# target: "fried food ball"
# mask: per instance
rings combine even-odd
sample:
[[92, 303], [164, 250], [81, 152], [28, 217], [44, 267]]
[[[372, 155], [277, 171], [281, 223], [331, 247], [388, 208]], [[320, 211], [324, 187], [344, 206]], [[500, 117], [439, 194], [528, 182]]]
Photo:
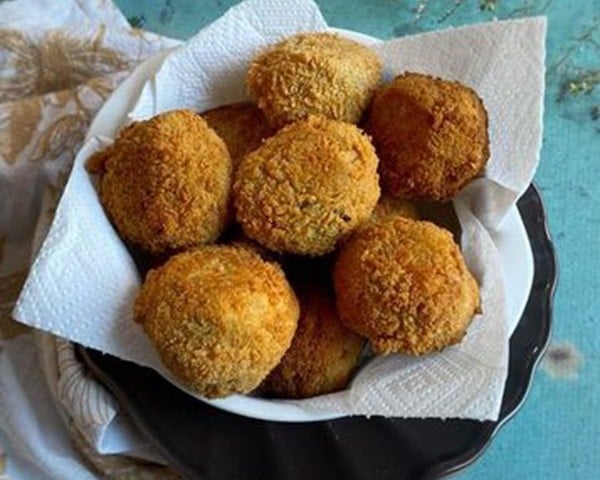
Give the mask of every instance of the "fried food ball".
[[247, 84], [250, 95], [257, 103], [272, 125], [279, 128], [288, 123], [305, 118], [309, 115], [320, 115], [333, 119], [354, 123], [358, 122], [380, 80], [382, 66], [375, 52], [357, 42], [329, 33], [304, 33], [287, 38], [261, 52], [251, 63], [247, 76]]
[[478, 285], [467, 268], [461, 253], [449, 232], [427, 221], [416, 221], [397, 216], [378, 222], [368, 223], [354, 234], [341, 250], [334, 269], [334, 280], [338, 311], [344, 324], [354, 331], [370, 339], [374, 351], [381, 354], [400, 353], [421, 355], [442, 349], [446, 346], [460, 342], [480, 304]]
[[419, 212], [417, 206], [413, 203], [407, 200], [390, 196], [391, 195], [383, 194], [380, 198], [371, 216], [371, 220], [376, 221], [382, 220], [392, 216], [398, 215], [415, 220], [420, 218]]
[[250, 102], [241, 102], [235, 104], [227, 105], [204, 112], [201, 115], [210, 127], [224, 140], [230, 154], [234, 171], [246, 154], [256, 149], [264, 139], [275, 133], [274, 129], [270, 126], [261, 110], [254, 104]]
[[487, 113], [481, 100], [473, 90], [459, 83], [414, 73], [407, 73], [397, 77], [389, 84], [383, 87], [375, 94], [366, 124], [366, 130], [371, 136], [380, 158], [380, 171], [383, 189], [393, 195], [412, 199], [449, 200], [471, 180], [482, 172], [489, 157], [489, 147]]
[[311, 117], [285, 127], [244, 158], [237, 171], [233, 191], [237, 219], [246, 235], [274, 251], [318, 256], [333, 250], [338, 240], [364, 221], [368, 219], [379, 197], [379, 188], [377, 170], [377, 156], [367, 137], [354, 125], [318, 117]]
[[316, 282], [295, 287], [299, 299], [301, 312], [297, 330], [290, 347], [281, 361], [265, 380], [261, 386], [261, 391], [269, 395], [282, 398], [305, 398], [333, 392], [344, 388], [358, 364], [365, 340], [348, 329], [340, 322], [336, 310], [333, 290], [323, 282]]
[[92, 157], [88, 164], [88, 171], [101, 174], [99, 185], [100, 200], [122, 238], [153, 254], [183, 249], [214, 241], [219, 235], [224, 227], [226, 220], [232, 171], [231, 159], [224, 143], [202, 118], [189, 110], [177, 110], [158, 115], [148, 120], [134, 123], [122, 130], [112, 145]]
[[221, 397], [236, 393], [245, 393], [254, 389], [278, 363], [288, 348], [296, 329], [299, 312], [298, 301], [278, 264], [263, 261], [257, 254], [248, 249], [225, 246], [205, 246], [173, 256], [163, 267], [150, 271], [135, 301], [134, 319], [141, 324], [157, 349], [165, 366], [190, 388], [209, 398]]

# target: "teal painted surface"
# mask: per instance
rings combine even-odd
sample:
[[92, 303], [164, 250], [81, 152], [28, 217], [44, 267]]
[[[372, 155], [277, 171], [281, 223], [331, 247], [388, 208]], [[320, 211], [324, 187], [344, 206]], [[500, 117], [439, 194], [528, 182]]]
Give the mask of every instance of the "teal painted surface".
[[[323, 0], [318, 2], [329, 25], [360, 31], [383, 39], [484, 21], [542, 14], [548, 16], [547, 61], [547, 87], [545, 103], [545, 129], [541, 163], [536, 178], [546, 201], [550, 224], [559, 255], [561, 278], [556, 298], [553, 343], [524, 406], [517, 416], [504, 427], [481, 459], [473, 466], [459, 475], [460, 479], [585, 479], [600, 478], [600, 370], [599, 366], [600, 334], [600, 135], [600, 6], [597, 1], [526, 0], [410, 1], [381, 0], [358, 2]], [[226, 11], [236, 1], [134, 0], [115, 0], [129, 19], [143, 28], [181, 39], [188, 37]]]

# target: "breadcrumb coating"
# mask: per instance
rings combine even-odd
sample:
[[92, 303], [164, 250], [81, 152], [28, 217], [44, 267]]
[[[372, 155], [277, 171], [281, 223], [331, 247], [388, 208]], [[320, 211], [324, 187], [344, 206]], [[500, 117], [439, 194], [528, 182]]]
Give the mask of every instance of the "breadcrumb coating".
[[313, 277], [313, 282], [294, 287], [300, 302], [300, 317], [297, 330], [290, 347], [281, 361], [265, 380], [261, 386], [261, 391], [272, 396], [286, 398], [305, 398], [329, 393], [343, 389], [357, 366], [366, 341], [348, 329], [340, 322], [335, 305], [333, 290], [322, 281], [317, 281]]
[[285, 267], [282, 265], [283, 261], [283, 256], [279, 255], [276, 253], [267, 249], [262, 245], [246, 236], [238, 225], [235, 225], [234, 230], [225, 243], [225, 244], [241, 248], [249, 249], [260, 256], [263, 260], [270, 261], [275, 261], [281, 264], [281, 265], [285, 272]]
[[200, 115], [225, 143], [230, 154], [233, 165], [234, 172], [244, 156], [259, 147], [263, 140], [275, 133], [262, 112], [256, 105], [250, 102], [241, 102], [220, 107], [205, 112]]
[[395, 196], [412, 199], [449, 200], [471, 180], [482, 172], [489, 157], [487, 113], [481, 100], [473, 90], [457, 82], [452, 82], [416, 73], [406, 73], [397, 77], [389, 84], [381, 88], [374, 96], [365, 129], [371, 135], [381, 161], [380, 168], [383, 189]]
[[415, 220], [418, 220], [420, 217], [418, 209], [416, 205], [410, 201], [384, 194], [380, 198], [371, 216], [371, 220], [376, 221], [382, 220], [392, 216], [398, 215]]
[[374, 351], [381, 354], [400, 353], [420, 355], [432, 352], [461, 341], [480, 304], [478, 285], [467, 268], [461, 253], [449, 232], [427, 221], [415, 221], [395, 215], [380, 222], [370, 223], [356, 232], [341, 250], [333, 274], [339, 314], [345, 325], [354, 331], [370, 339]]
[[183, 249], [213, 241], [218, 237], [225, 225], [230, 191], [232, 168], [230, 156], [224, 143], [194, 111], [178, 110], [158, 115], [148, 120], [134, 123], [122, 130], [112, 145], [92, 157], [88, 164], [88, 171], [101, 174], [99, 187], [102, 204], [122, 237], [145, 250], [154, 254]]
[[140, 323], [156, 347], [165, 366], [190, 388], [209, 398], [221, 397], [236, 393], [247, 393], [254, 389], [278, 363], [288, 348], [296, 329], [299, 312], [298, 302], [282, 271], [276, 263], [263, 261], [257, 254], [248, 249], [225, 246], [205, 246], [173, 256], [164, 266], [150, 271], [135, 301], [134, 312], [135, 320]]
[[247, 84], [250, 95], [257, 103], [272, 125], [279, 128], [288, 123], [305, 118], [309, 115], [320, 115], [333, 119], [354, 123], [358, 122], [380, 80], [382, 67], [377, 55], [366, 46], [330, 33], [308, 33], [293, 36], [285, 39], [261, 52], [251, 63], [247, 75]]
[[377, 171], [378, 160], [368, 138], [354, 125], [318, 117], [311, 117], [285, 127], [244, 158], [237, 171], [233, 188], [233, 193], [237, 219], [246, 235], [274, 251], [318, 256], [334, 250], [337, 241], [369, 217], [380, 195]]

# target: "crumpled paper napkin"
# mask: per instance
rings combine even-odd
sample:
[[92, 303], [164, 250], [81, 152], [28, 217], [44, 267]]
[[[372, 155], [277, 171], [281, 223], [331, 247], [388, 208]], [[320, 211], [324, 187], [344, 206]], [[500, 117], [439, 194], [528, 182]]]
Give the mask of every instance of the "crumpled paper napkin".
[[[501, 265], [488, 229], [497, 227], [508, 209], [530, 183], [539, 159], [544, 72], [545, 19], [533, 19], [490, 23], [403, 38], [373, 45], [384, 62], [388, 76], [407, 70], [424, 72], [460, 81], [475, 88], [482, 97], [489, 113], [491, 156], [484, 178], [474, 181], [453, 201], [462, 229], [462, 248], [467, 262], [481, 287], [483, 314], [476, 317], [462, 343], [421, 359], [398, 355], [375, 358], [365, 365], [345, 391], [290, 403], [309, 410], [404, 417], [443, 417], [496, 419], [500, 409], [508, 363], [508, 334]], [[13, 314], [16, 320], [82, 344], [152, 368], [174, 382], [140, 327], [132, 321], [132, 303], [140, 281], [134, 262], [105, 215], [92, 182], [84, 168], [85, 160], [102, 145], [101, 139], [91, 138], [79, 153], [49, 233], [35, 261]], [[244, 98], [243, 73], [252, 55], [266, 44], [296, 32], [328, 29], [315, 4], [307, 0], [249, 0], [237, 6], [166, 58], [158, 74], [147, 81], [129, 117], [138, 120], [172, 108], [204, 109]]]

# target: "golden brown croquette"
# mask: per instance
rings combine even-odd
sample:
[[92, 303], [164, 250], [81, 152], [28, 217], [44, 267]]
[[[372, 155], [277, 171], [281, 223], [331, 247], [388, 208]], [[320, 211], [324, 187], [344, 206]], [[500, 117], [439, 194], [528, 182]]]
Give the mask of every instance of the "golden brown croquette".
[[449, 200], [471, 180], [480, 174], [486, 165], [489, 155], [489, 146], [486, 110], [481, 100], [473, 90], [457, 82], [452, 82], [416, 73], [407, 73], [397, 77], [389, 84], [381, 88], [374, 96], [365, 128], [372, 138], [380, 159], [380, 171], [383, 189], [393, 195], [409, 199]]
[[361, 116], [380, 80], [382, 66], [376, 54], [367, 47], [356, 42], [330, 33], [304, 33], [287, 38], [261, 52], [251, 63], [247, 76], [247, 84], [250, 95], [257, 103], [271, 124], [278, 128], [288, 123], [305, 118], [311, 115], [320, 115], [336, 120], [357, 123]]
[[341, 323], [336, 311], [334, 295], [331, 287], [324, 282], [313, 279], [312, 282], [294, 286], [300, 303], [300, 319], [291, 345], [281, 361], [265, 380], [261, 386], [261, 391], [272, 396], [286, 398], [304, 398], [333, 392], [344, 388], [358, 364], [365, 340], [348, 329]]
[[380, 198], [371, 216], [371, 220], [377, 221], [382, 220], [391, 216], [398, 215], [415, 220], [418, 220], [420, 217], [418, 209], [416, 205], [410, 201], [394, 197], [388, 194], [383, 194]]
[[234, 171], [246, 154], [256, 149], [264, 139], [276, 132], [269, 124], [260, 109], [254, 104], [250, 102], [241, 102], [216, 108], [200, 114], [207, 123], [225, 142], [231, 157]]
[[238, 169], [233, 189], [234, 200], [237, 218], [246, 235], [274, 251], [317, 256], [331, 251], [335, 248], [337, 241], [369, 217], [379, 197], [376, 154], [367, 137], [354, 125], [318, 117], [311, 117], [285, 127], [274, 136], [268, 139], [256, 150], [245, 157]]
[[219, 236], [225, 224], [231, 181], [232, 166], [229, 154], [224, 143], [202, 118], [190, 111], [178, 110], [158, 115], [148, 120], [134, 123], [122, 130], [112, 145], [91, 158], [88, 167], [90, 171], [101, 174], [99, 185], [101, 202], [121, 236], [126, 240], [153, 254], [183, 249], [213, 241]]
[[460, 342], [480, 304], [478, 286], [468, 269], [460, 251], [449, 232], [431, 223], [396, 216], [377, 222], [371, 222], [355, 232], [348, 242], [342, 247], [334, 269], [334, 280], [338, 311], [346, 327], [370, 339], [374, 352], [383, 354], [398, 353], [420, 355], [439, 350], [446, 346]]
[[134, 319], [141, 324], [158, 351], [165, 366], [190, 388], [209, 398], [221, 397], [236, 393], [245, 393], [254, 389], [278, 363], [289, 346], [296, 329], [299, 312], [298, 302], [282, 271], [276, 263], [263, 261], [257, 254], [248, 249], [225, 246], [205, 246], [173, 256], [164, 266], [150, 271], [135, 301]]

